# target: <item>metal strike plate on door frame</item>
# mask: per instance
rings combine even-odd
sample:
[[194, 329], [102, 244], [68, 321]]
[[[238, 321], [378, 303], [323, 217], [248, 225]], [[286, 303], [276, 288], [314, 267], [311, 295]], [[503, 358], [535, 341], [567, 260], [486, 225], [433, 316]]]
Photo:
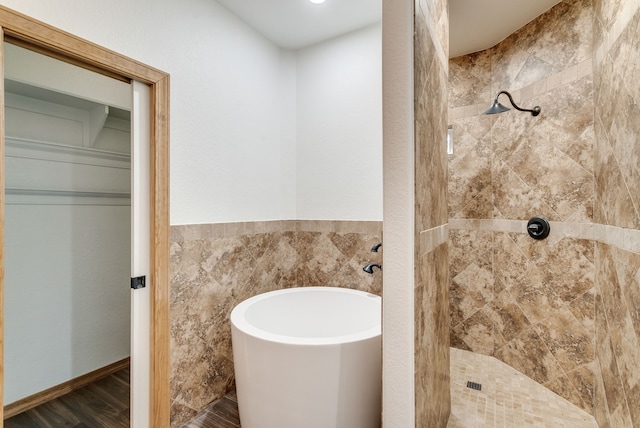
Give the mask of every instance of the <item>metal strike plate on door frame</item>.
[[141, 276], [137, 277], [131, 278], [131, 288], [134, 289], [138, 289], [145, 288], [146, 286], [146, 276]]

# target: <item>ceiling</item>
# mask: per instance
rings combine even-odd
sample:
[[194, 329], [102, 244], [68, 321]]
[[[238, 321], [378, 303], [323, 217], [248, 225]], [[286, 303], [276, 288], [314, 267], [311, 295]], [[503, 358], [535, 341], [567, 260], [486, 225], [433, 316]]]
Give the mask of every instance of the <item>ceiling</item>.
[[517, 30], [561, 1], [555, 0], [517, 1], [512, 0], [449, 0], [450, 46], [450, 51], [449, 55], [451, 58], [486, 49], [495, 45]]
[[307, 0], [216, 0], [221, 4], [273, 42], [281, 47], [291, 49], [298, 49], [381, 21], [381, 0], [328, 0], [322, 4], [314, 4]]
[[[381, 21], [381, 0], [327, 0], [322, 4], [314, 4], [307, 0], [216, 0], [222, 5], [277, 45], [289, 49], [299, 49]], [[562, 0], [515, 1], [511, 0], [449, 0], [450, 16], [450, 58], [461, 55], [486, 49], [496, 44]]]

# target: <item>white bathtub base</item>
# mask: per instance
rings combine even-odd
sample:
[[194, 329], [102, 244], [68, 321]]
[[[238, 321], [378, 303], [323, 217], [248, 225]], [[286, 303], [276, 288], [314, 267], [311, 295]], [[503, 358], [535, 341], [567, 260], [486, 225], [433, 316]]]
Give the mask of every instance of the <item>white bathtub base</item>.
[[[234, 335], [234, 353], [245, 354], [245, 362], [234, 358], [237, 394], [242, 428], [374, 428], [380, 426], [381, 408], [380, 338], [369, 339], [367, 343], [345, 344], [319, 347], [307, 345], [298, 346], [295, 352], [288, 353], [281, 343], [273, 347], [259, 339], [247, 336], [242, 340]], [[363, 361], [360, 356], [363, 351], [373, 357]], [[252, 348], [261, 349], [260, 353], [250, 352]]]

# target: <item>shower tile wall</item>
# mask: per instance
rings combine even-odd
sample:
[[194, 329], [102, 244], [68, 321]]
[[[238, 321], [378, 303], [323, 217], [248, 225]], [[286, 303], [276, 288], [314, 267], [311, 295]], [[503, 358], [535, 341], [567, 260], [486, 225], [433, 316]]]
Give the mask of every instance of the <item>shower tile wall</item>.
[[[558, 233], [562, 225], [590, 225], [593, 221], [595, 186], [593, 151], [592, 0], [563, 1], [491, 49], [449, 60], [449, 104], [454, 137], [454, 154], [449, 156], [450, 280], [451, 343], [454, 347], [496, 357], [592, 414], [594, 410], [594, 373], [598, 372], [595, 356], [595, 242], [575, 233]], [[537, 117], [515, 111], [493, 116], [481, 115], [501, 89], [510, 91], [519, 105], [529, 108], [539, 104], [543, 112]], [[541, 215], [552, 221], [552, 235], [544, 241], [534, 241], [525, 232], [526, 220], [535, 215]]]
[[382, 277], [379, 273], [368, 275], [362, 271], [362, 266], [371, 262], [381, 262], [381, 253], [370, 253], [371, 247], [382, 239], [382, 222], [332, 221], [274, 221], [261, 222], [172, 226], [171, 231], [171, 296], [170, 300], [171, 348], [171, 427], [180, 426], [195, 416], [204, 406], [225, 394], [234, 384], [229, 316], [233, 307], [242, 300], [263, 292], [296, 286], [339, 286], [359, 289], [381, 295]]
[[616, 231], [626, 238], [621, 246], [618, 242], [599, 242], [596, 246], [596, 355], [602, 376], [596, 376], [595, 397], [595, 417], [601, 427], [640, 427], [640, 237], [640, 194], [640, 107], [640, 2], [629, 0], [594, 0], [594, 47], [595, 169], [596, 173], [594, 221]]
[[450, 412], [448, 314], [447, 308], [448, 286], [447, 207], [447, 163], [445, 142], [447, 133], [448, 13], [448, 0], [417, 0], [415, 4], [414, 70], [415, 114], [415, 235], [416, 239], [414, 307], [415, 325], [415, 388], [416, 414], [415, 427], [446, 427]]

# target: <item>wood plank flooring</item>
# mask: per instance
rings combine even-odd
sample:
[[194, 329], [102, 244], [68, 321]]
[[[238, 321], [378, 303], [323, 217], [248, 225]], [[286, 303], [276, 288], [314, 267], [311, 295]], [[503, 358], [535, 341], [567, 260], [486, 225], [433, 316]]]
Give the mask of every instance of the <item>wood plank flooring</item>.
[[237, 398], [235, 390], [230, 392], [224, 397], [210, 404], [193, 419], [188, 423], [183, 426], [183, 428], [240, 428]]
[[34, 408], [5, 420], [4, 428], [55, 428], [62, 427], [85, 428], [128, 428], [130, 424], [129, 410], [130, 402], [130, 378], [129, 367], [84, 387]]

